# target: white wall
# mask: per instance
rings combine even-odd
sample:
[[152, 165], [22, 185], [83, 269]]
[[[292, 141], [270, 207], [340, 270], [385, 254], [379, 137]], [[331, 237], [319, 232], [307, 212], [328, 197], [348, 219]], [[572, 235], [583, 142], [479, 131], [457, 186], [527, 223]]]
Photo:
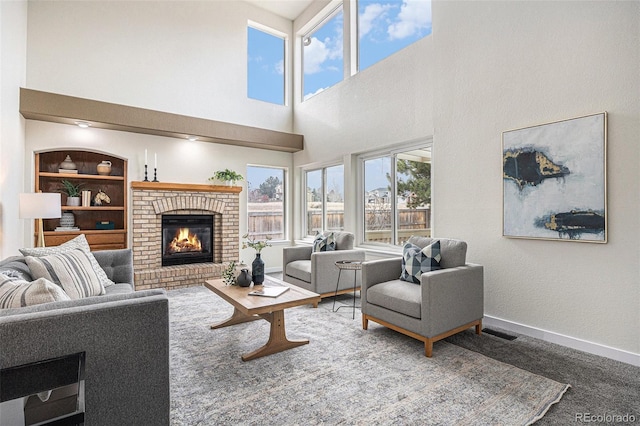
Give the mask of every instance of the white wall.
[[[640, 294], [639, 197], [640, 81], [639, 30], [640, 2], [437, 2], [433, 8], [437, 83], [435, 87], [434, 196], [434, 221], [438, 234], [462, 237], [469, 242], [469, 258], [486, 265], [486, 315], [640, 354]], [[608, 111], [608, 244], [521, 240], [502, 238], [501, 131], [595, 113]]]
[[[288, 34], [292, 32], [292, 22], [241, 1], [148, 2], [110, 1], [30, 1], [28, 11], [27, 87], [33, 89], [281, 131], [292, 132], [292, 107], [275, 105], [247, 98], [247, 24], [249, 19]], [[69, 148], [98, 150], [129, 159], [129, 180], [143, 180], [144, 148], [148, 149], [150, 163], [154, 153], [158, 154], [158, 179], [165, 182], [204, 183], [217, 169], [232, 168], [246, 176], [246, 164], [255, 164], [291, 168], [293, 154], [97, 129], [81, 129], [71, 126], [27, 120], [27, 137], [23, 173], [27, 188], [33, 188], [33, 153], [42, 150]], [[281, 246], [262, 252], [268, 270], [281, 264]], [[246, 182], [242, 182], [245, 188], [241, 195], [241, 217], [246, 217]], [[242, 259], [249, 263], [253, 260], [253, 249], [241, 250]], [[240, 221], [241, 236], [246, 230], [246, 221]]]
[[241, 1], [88, 1], [29, 1], [29, 10], [27, 83], [29, 88], [109, 102], [282, 131], [292, 131], [291, 106], [280, 106], [247, 98], [247, 21], [251, 20], [269, 26], [288, 35], [292, 29], [292, 22]]
[[18, 254], [18, 248], [23, 246], [22, 234], [26, 220], [19, 219], [18, 210], [18, 193], [25, 191], [23, 178], [24, 148], [24, 121], [18, 111], [19, 101], [19, 87], [24, 84], [26, 75], [27, 3], [22, 1], [0, 1], [0, 118], [1, 122], [0, 131], [0, 258]]
[[[293, 156], [297, 169], [311, 163], [329, 161], [347, 154], [433, 134], [433, 223], [434, 235], [461, 238], [469, 242], [468, 260], [485, 265], [485, 314], [506, 324], [522, 324], [526, 330], [540, 330], [575, 342], [586, 341], [602, 348], [613, 348], [625, 361], [640, 362], [640, 278], [639, 167], [640, 113], [639, 2], [465, 2], [433, 1], [433, 35], [294, 108], [295, 131], [305, 134], [305, 150]], [[502, 237], [501, 131], [601, 112], [609, 112], [608, 179], [608, 244], [596, 244], [506, 239]]]

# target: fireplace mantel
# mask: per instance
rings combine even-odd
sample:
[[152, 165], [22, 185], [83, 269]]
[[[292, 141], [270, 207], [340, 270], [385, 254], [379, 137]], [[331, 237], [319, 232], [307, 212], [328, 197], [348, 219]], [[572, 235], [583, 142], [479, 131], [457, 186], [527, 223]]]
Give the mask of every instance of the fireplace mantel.
[[228, 193], [240, 193], [242, 190], [242, 186], [209, 185], [203, 184], [192, 184], [174, 183], [162, 182], [140, 181], [131, 181], [131, 189], [152, 190], [181, 191], [194, 192], [205, 192]]

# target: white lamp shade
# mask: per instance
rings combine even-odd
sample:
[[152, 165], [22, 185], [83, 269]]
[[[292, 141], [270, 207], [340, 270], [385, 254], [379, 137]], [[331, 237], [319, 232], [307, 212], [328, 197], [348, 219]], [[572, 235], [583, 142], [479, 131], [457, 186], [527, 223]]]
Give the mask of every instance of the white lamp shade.
[[23, 219], [38, 219], [61, 218], [61, 193], [21, 193], [19, 196], [19, 217]]

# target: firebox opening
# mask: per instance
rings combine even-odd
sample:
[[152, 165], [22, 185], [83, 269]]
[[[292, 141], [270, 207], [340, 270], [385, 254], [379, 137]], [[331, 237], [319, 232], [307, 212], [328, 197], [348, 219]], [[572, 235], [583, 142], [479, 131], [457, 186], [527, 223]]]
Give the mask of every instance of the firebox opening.
[[178, 265], [194, 263], [200, 263], [213, 262], [213, 243], [214, 227], [213, 215], [162, 215], [162, 266]]

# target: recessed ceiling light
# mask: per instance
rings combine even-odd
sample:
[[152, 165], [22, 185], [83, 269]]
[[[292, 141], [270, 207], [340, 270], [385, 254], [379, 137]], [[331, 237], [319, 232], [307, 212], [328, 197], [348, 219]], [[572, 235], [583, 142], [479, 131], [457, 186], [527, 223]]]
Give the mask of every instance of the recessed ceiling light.
[[190, 141], [197, 141], [198, 138], [194, 136], [189, 136], [186, 138]]
[[90, 123], [83, 121], [76, 121], [75, 124], [80, 127], [82, 128], [86, 128], [90, 127]]

